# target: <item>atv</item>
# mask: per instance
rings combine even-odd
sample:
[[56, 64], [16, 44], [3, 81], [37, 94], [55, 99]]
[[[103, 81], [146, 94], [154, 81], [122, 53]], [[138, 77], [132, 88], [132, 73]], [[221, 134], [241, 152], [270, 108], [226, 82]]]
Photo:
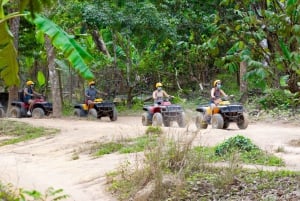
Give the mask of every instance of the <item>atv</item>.
[[19, 92], [19, 100], [15, 101], [12, 101], [11, 106], [12, 106], [9, 112], [9, 117], [18, 118], [25, 117], [42, 118], [46, 115], [47, 116], [48, 116], [53, 113], [52, 112], [53, 110], [52, 105], [53, 104], [46, 101], [43, 96], [37, 96], [35, 97], [33, 106], [30, 112], [31, 112], [31, 115], [28, 115], [27, 112], [29, 108], [29, 104], [24, 102], [23, 96], [23, 92]]
[[144, 105], [142, 110], [146, 111], [142, 116], [142, 123], [145, 127], [150, 125], [155, 126], [161, 126], [163, 125], [167, 127], [170, 127], [172, 121], [176, 121], [179, 127], [183, 128], [186, 124], [184, 111], [183, 110], [181, 106], [173, 104], [168, 100], [162, 100], [157, 103], [159, 104], [151, 105]]
[[[205, 105], [199, 105], [195, 110], [199, 112], [196, 118], [195, 124], [198, 129], [206, 129], [208, 126], [208, 124], [211, 124], [213, 129], [226, 129], [228, 128], [230, 123], [235, 121], [239, 129], [246, 129], [248, 126], [248, 116], [244, 109], [243, 105], [239, 103], [232, 103], [231, 104], [227, 97], [220, 99], [220, 101], [217, 106], [213, 108], [213, 112], [209, 104]], [[230, 96], [231, 99], [234, 96]]]
[[108, 116], [112, 122], [117, 120], [117, 110], [114, 103], [110, 101], [103, 101], [102, 99], [98, 98], [94, 100], [94, 104], [90, 104], [90, 106], [89, 107], [87, 103], [80, 104], [76, 104], [74, 107], [74, 115], [78, 117], [84, 117], [89, 116], [89, 117], [101, 119], [103, 117], [104, 117]]

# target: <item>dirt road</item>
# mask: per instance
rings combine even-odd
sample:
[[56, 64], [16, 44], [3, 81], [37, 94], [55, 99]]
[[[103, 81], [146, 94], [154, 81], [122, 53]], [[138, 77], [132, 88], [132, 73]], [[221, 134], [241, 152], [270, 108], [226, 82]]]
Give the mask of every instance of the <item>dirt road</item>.
[[[71, 195], [68, 200], [81, 201], [116, 201], [110, 194], [106, 192], [105, 179], [105, 173], [113, 170], [118, 167], [121, 162], [130, 158], [129, 156], [114, 154], [104, 156], [96, 159], [84, 153], [79, 155], [79, 159], [75, 160], [72, 159], [75, 150], [84, 149], [93, 142], [135, 136], [144, 134], [145, 128], [141, 124], [141, 117], [118, 117], [117, 122], [111, 122], [104, 118], [99, 121], [89, 121], [82, 119], [43, 119], [37, 120], [26, 118], [17, 120], [39, 126], [58, 128], [62, 131], [53, 137], [47, 137], [17, 144], [0, 147], [0, 180], [4, 182], [11, 183], [17, 187], [30, 190], [34, 189], [43, 192], [49, 187], [62, 188], [66, 194]], [[275, 153], [285, 159], [287, 165], [287, 169], [300, 171], [300, 147], [294, 147], [289, 145], [290, 140], [300, 140], [300, 126], [274, 123], [273, 124], [253, 123], [245, 130], [239, 130], [233, 123], [228, 130], [216, 130], [209, 128], [204, 131], [198, 132], [196, 139], [194, 143], [204, 145], [214, 145], [230, 137], [241, 134], [253, 140], [253, 142], [265, 150], [273, 152], [279, 148], [285, 152]], [[164, 128], [166, 134], [175, 134], [185, 136], [190, 135], [197, 130], [192, 122], [187, 128]], [[182, 134], [188, 130], [186, 135]]]

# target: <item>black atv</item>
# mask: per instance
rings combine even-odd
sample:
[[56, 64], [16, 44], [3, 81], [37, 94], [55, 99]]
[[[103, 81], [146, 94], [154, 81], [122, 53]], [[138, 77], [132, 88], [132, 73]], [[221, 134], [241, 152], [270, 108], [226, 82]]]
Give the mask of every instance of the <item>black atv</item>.
[[74, 115], [78, 117], [88, 117], [101, 119], [103, 117], [109, 117], [111, 121], [116, 121], [118, 116], [116, 107], [114, 103], [110, 101], [104, 101], [101, 99], [95, 99], [93, 105], [89, 107], [86, 103], [80, 104], [76, 104], [74, 107]]
[[155, 126], [160, 126], [165, 125], [163, 126], [170, 127], [172, 121], [176, 121], [179, 127], [185, 127], [186, 124], [184, 111], [183, 110], [181, 106], [173, 104], [168, 100], [162, 100], [156, 105], [145, 105], [143, 106], [143, 110], [148, 112], [143, 113], [142, 118], [142, 123], [145, 127], [150, 125]]
[[[231, 104], [228, 99], [229, 98], [223, 98], [216, 107], [215, 107], [212, 112], [210, 105], [206, 104], [207, 105], [199, 105], [195, 110], [199, 112], [197, 116], [196, 115], [196, 119], [195, 123], [197, 128], [206, 129], [210, 123], [212, 124], [212, 128], [217, 129], [226, 129], [230, 126], [228, 125], [232, 122], [235, 122], [237, 125], [239, 129], [246, 129], [248, 126], [248, 116], [244, 109], [243, 105], [239, 103], [233, 103]], [[231, 98], [234, 96], [230, 96]]]
[[12, 101], [11, 106], [12, 106], [10, 110], [8, 115], [9, 117], [18, 118], [25, 117], [42, 118], [45, 116], [48, 116], [53, 113], [52, 112], [53, 110], [52, 103], [50, 103], [43, 98], [45, 97], [35, 97], [33, 106], [31, 111], [31, 115], [28, 115], [27, 113], [29, 108], [29, 104], [24, 102], [23, 96], [23, 92], [19, 92], [19, 100], [15, 101]]

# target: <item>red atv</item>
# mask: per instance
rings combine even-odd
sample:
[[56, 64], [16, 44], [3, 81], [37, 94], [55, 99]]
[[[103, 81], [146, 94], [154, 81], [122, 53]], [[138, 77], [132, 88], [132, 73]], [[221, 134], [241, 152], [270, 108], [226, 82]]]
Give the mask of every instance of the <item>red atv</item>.
[[143, 110], [148, 112], [143, 113], [142, 118], [142, 123], [144, 126], [148, 126], [152, 124], [152, 126], [162, 126], [164, 123], [164, 126], [168, 127], [170, 126], [172, 121], [176, 121], [179, 127], [185, 127], [186, 124], [184, 111], [183, 110], [181, 106], [173, 104], [168, 100], [162, 100], [157, 103], [159, 104], [151, 105], [144, 105]]
[[[52, 103], [47, 102], [44, 98], [44, 97], [40, 96], [42, 97], [37, 97], [33, 100], [35, 101], [32, 108], [31, 112], [31, 116], [34, 118], [43, 118], [46, 114], [47, 116], [50, 115], [52, 112]], [[30, 117], [27, 114], [29, 106], [29, 104], [24, 102], [24, 100], [22, 94], [19, 93], [20, 100], [16, 101], [12, 101], [11, 105], [12, 107], [9, 112], [9, 117], [19, 118], [24, 117]]]

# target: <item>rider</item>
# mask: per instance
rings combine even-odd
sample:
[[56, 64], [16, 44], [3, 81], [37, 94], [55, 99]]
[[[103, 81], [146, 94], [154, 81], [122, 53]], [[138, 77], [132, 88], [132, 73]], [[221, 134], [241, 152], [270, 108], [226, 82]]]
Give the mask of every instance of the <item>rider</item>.
[[221, 80], [215, 80], [213, 84], [213, 88], [211, 90], [211, 96], [210, 103], [211, 111], [213, 111], [214, 107], [215, 107], [220, 103], [221, 99], [222, 96], [227, 97], [227, 95], [221, 88], [222, 84], [221, 86]]
[[156, 88], [158, 88], [154, 91], [153, 92], [152, 96], [154, 100], [154, 104], [158, 104], [161, 100], [162, 101], [164, 97], [165, 97], [169, 98], [173, 96], [168, 95], [162, 88], [163, 84], [162, 86], [162, 83], [158, 82], [157, 84], [156, 82]]
[[34, 82], [30, 80], [26, 82], [26, 86], [27, 85], [24, 89], [24, 102], [28, 104], [29, 104], [29, 109], [28, 107], [27, 115], [31, 115], [31, 111], [34, 103], [35, 101], [33, 99], [34, 96], [40, 96], [42, 95], [35, 91], [34, 90]]
[[85, 94], [86, 102], [88, 105], [93, 104], [95, 99], [96, 99], [97, 94], [100, 94], [107, 95], [107, 93], [101, 92], [99, 90], [95, 89], [95, 81], [90, 81], [89, 84], [89, 88], [85, 90]]

